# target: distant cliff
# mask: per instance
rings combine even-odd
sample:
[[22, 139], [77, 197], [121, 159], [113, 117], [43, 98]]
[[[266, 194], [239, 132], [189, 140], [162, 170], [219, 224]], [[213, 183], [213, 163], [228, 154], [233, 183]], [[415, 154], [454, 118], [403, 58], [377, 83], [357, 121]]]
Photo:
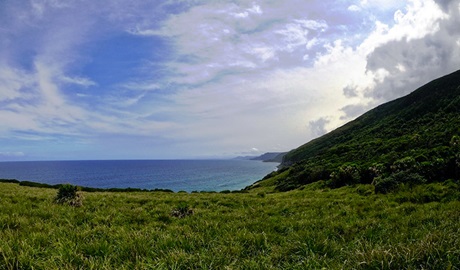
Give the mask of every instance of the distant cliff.
[[238, 160], [257, 160], [265, 162], [274, 162], [281, 163], [285, 154], [287, 154], [287, 152], [268, 152], [259, 156], [239, 156], [233, 159]]
[[269, 152], [257, 157], [251, 158], [251, 160], [260, 160], [266, 162], [276, 162], [281, 163], [283, 159], [284, 155], [286, 155], [287, 152]]

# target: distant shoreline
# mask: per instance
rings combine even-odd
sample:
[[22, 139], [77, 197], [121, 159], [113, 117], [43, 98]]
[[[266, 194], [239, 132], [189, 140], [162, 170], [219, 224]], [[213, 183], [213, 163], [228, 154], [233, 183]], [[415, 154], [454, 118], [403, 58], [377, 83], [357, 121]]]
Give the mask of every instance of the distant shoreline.
[[[152, 189], [128, 188], [96, 188], [81, 186], [77, 186], [81, 191], [88, 192], [116, 192], [120, 193], [139, 192], [152, 192], [173, 193], [190, 193], [185, 191], [180, 191], [176, 192], [172, 190], [168, 189], [158, 189], [160, 188]], [[4, 183], [17, 184], [20, 186], [50, 189], [59, 189], [64, 183], [52, 185], [30, 181], [22, 181], [15, 179], [0, 179], [0, 184]], [[248, 193], [244, 188], [240, 190], [235, 190], [229, 191], [231, 190], [215, 191], [195, 191], [189, 192], [192, 193]]]
[[82, 187], [87, 191], [172, 191], [176, 192], [185, 191], [189, 193], [205, 191], [214, 192], [242, 190], [248, 186], [261, 179], [276, 169], [277, 164], [259, 161], [217, 160], [149, 161], [68, 161], [0, 163], [0, 179], [11, 179], [14, 183], [38, 187], [55, 188], [59, 185], [67, 183]]
[[[163, 192], [174, 193], [174, 191], [167, 189], [152, 189], [130, 188], [95, 188], [82, 186], [78, 186], [82, 191], [89, 192]], [[56, 184], [54, 185], [36, 182], [30, 181], [22, 181], [15, 179], [0, 179], [0, 183], [11, 183], [18, 184], [21, 186], [33, 187], [42, 188], [57, 189], [67, 183]]]

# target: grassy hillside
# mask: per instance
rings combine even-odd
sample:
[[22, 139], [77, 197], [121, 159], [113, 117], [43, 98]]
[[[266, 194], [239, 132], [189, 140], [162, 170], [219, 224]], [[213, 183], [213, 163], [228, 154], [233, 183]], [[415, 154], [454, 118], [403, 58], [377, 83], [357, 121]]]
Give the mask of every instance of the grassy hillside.
[[288, 190], [320, 180], [329, 180], [330, 187], [337, 187], [349, 184], [360, 183], [394, 182], [441, 181], [448, 179], [459, 179], [460, 175], [460, 70], [423, 86], [406, 96], [380, 106], [370, 111], [353, 121], [286, 154], [283, 161], [284, 170], [271, 175], [279, 177], [277, 181], [269, 178], [276, 186], [278, 190]]
[[[130, 192], [126, 193], [105, 192], [83, 193], [83, 204], [80, 208], [53, 203], [57, 190], [20, 186], [14, 183], [0, 183], [0, 269], [323, 269], [460, 269], [460, 195], [458, 183], [451, 182], [422, 185], [387, 195], [375, 194], [372, 185], [360, 185], [335, 189], [323, 188], [321, 181], [303, 189], [282, 193], [241, 193], [237, 194], [201, 193]], [[193, 209], [187, 217], [179, 218], [173, 214], [182, 209]]]

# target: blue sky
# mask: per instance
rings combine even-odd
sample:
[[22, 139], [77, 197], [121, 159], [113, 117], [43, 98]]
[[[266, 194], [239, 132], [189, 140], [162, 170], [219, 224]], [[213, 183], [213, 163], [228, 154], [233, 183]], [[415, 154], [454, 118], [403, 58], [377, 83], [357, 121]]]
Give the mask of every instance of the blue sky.
[[191, 0], [137, 1], [3, 0], [0, 4], [0, 160], [129, 159], [211, 158], [261, 154], [265, 152], [289, 150], [338, 127], [377, 105], [409, 93], [430, 80], [460, 69], [460, 0], [408, 0], [303, 1], [297, 0], [275, 1], [268, 0], [210, 1]]

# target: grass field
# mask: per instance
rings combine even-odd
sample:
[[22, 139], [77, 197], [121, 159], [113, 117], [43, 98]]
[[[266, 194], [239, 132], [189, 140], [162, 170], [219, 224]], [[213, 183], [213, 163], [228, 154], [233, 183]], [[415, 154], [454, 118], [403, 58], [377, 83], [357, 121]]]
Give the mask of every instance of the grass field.
[[[107, 192], [83, 193], [83, 207], [72, 207], [53, 203], [57, 190], [27, 187], [6, 183], [0, 184], [0, 269], [460, 269], [460, 199], [459, 184], [451, 181], [443, 184], [428, 184], [386, 195], [375, 195], [371, 185], [361, 185], [332, 189], [322, 189], [320, 182], [303, 189], [282, 193], [264, 193], [262, 189], [247, 193], [171, 193], [159, 192], [117, 193]], [[188, 216], [181, 218], [171, 215], [173, 210], [192, 209]]]

